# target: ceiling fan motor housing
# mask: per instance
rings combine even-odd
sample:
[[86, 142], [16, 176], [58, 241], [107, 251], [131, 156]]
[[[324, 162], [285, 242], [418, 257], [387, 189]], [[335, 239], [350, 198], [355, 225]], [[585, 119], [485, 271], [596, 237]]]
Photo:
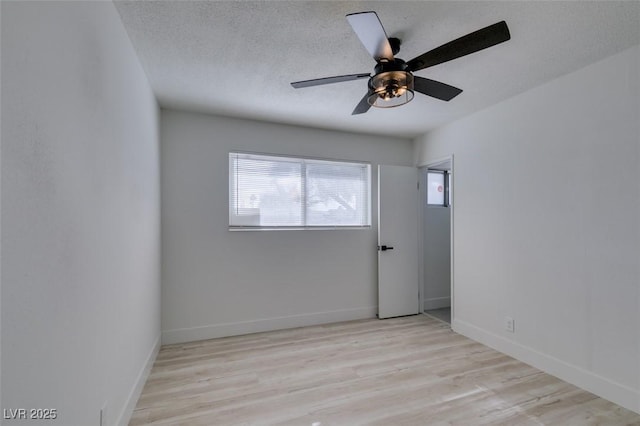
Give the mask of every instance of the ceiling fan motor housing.
[[375, 74], [368, 81], [369, 93], [367, 101], [371, 106], [383, 108], [395, 107], [407, 103], [413, 99], [414, 93], [413, 75], [409, 70], [407, 64], [399, 58], [396, 58], [391, 61], [383, 60], [377, 63], [374, 70]]

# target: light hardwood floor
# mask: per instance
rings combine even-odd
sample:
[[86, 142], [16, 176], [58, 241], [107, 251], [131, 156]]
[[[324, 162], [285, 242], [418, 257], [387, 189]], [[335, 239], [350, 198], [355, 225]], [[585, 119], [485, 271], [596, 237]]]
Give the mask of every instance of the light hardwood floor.
[[311, 425], [315, 426], [372, 424], [387, 425], [640, 425], [640, 416], [451, 331], [448, 325], [423, 315], [383, 320], [362, 320], [165, 346], [161, 349], [129, 425]]

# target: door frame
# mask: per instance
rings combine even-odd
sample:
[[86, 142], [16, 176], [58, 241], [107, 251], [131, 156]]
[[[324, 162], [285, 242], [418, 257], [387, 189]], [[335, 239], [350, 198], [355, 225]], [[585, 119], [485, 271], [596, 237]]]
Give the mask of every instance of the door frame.
[[[426, 185], [425, 172], [430, 168], [446, 162], [450, 162], [450, 187], [455, 188], [454, 154], [423, 162], [418, 165], [421, 189], [419, 199], [420, 204], [419, 209], [419, 231], [420, 235], [418, 247], [420, 259], [419, 279], [420, 287], [419, 299], [420, 303], [420, 313], [424, 314], [424, 297], [425, 275], [424, 263], [425, 243], [425, 221], [427, 208], [426, 201], [426, 191], [422, 189], [422, 185]], [[449, 192], [450, 208], [450, 289], [451, 311], [451, 326], [453, 327], [455, 316], [454, 288], [455, 284], [454, 263], [455, 265], [454, 234], [454, 229], [455, 223], [454, 219], [455, 199], [454, 201], [456, 191], [454, 190]]]

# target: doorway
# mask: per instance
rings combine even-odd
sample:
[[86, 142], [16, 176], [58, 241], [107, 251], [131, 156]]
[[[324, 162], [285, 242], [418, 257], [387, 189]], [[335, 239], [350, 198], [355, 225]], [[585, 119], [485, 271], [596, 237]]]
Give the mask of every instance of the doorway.
[[450, 324], [452, 323], [453, 266], [453, 156], [427, 164], [420, 168], [421, 232], [421, 251], [422, 255], [420, 272], [421, 282], [420, 312]]

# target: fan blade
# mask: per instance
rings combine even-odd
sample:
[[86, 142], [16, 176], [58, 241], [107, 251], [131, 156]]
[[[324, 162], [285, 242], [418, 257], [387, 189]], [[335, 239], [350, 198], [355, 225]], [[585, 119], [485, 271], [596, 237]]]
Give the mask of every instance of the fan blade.
[[506, 41], [510, 39], [510, 34], [505, 20], [466, 35], [423, 54], [407, 62], [408, 68], [412, 71], [416, 71], [458, 58], [484, 49]]
[[414, 76], [414, 90], [428, 96], [436, 98], [445, 101], [449, 101], [461, 93], [462, 89], [457, 88], [441, 82], [417, 76]]
[[355, 108], [352, 113], [352, 115], [355, 115], [365, 113], [369, 110], [371, 106], [368, 102], [369, 92], [367, 92]]
[[348, 21], [366, 49], [373, 58], [378, 62], [382, 59], [386, 59], [390, 61], [394, 60], [393, 52], [385, 31], [380, 20], [375, 12], [371, 11], [350, 14], [346, 15]]
[[346, 75], [329, 77], [309, 80], [294, 82], [290, 84], [295, 88], [302, 88], [320, 85], [342, 82], [360, 79], [365, 78], [369, 78], [371, 74], [349, 74], [351, 75]]

